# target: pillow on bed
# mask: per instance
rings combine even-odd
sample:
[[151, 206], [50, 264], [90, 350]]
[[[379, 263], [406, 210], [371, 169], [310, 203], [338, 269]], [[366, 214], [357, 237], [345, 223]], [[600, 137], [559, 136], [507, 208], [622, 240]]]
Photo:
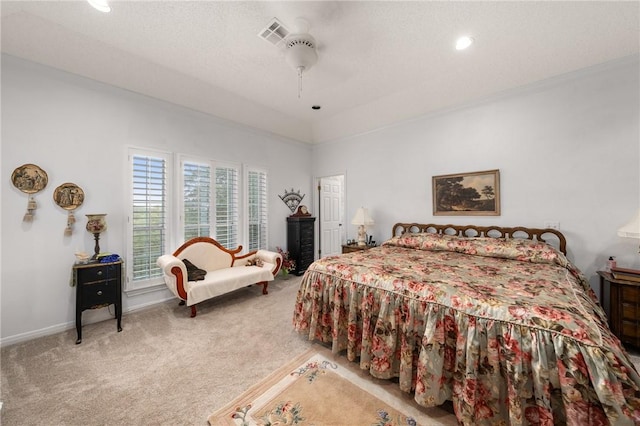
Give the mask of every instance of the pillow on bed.
[[405, 234], [388, 240], [384, 245], [392, 245], [423, 250], [440, 251], [450, 251], [473, 255], [513, 259], [535, 263], [556, 263], [565, 267], [568, 262], [565, 256], [553, 247], [541, 241], [536, 241], [520, 238], [505, 239], [486, 237], [463, 237], [452, 235], [429, 233], [418, 233], [414, 234]]
[[188, 277], [188, 281], [195, 281], [204, 280], [207, 272], [199, 268], [193, 264], [187, 259], [182, 260], [186, 267]]

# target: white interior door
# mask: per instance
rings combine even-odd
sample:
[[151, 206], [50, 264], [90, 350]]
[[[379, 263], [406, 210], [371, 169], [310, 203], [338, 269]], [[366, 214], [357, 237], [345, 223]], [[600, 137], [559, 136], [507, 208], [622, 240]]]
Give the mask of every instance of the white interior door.
[[319, 186], [320, 210], [320, 237], [321, 241], [320, 248], [321, 250], [320, 257], [332, 255], [341, 254], [341, 247], [344, 236], [344, 175], [333, 176], [320, 178]]

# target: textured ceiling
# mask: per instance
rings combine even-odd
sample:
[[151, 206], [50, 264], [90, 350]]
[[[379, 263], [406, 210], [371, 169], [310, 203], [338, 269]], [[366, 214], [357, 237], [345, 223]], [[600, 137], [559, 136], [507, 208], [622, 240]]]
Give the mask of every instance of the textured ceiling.
[[[111, 2], [112, 13], [100, 13], [84, 1], [1, 1], [2, 52], [44, 64], [301, 141], [325, 142], [376, 129], [393, 123], [477, 100], [503, 91], [582, 68], [639, 53], [640, 2], [549, 2], [321, 1], [257, 1], [139, 1]], [[319, 46], [319, 62], [304, 76], [302, 97], [298, 99], [296, 72], [285, 63], [282, 51], [256, 36], [274, 16], [291, 28], [298, 16], [306, 19]], [[455, 38], [466, 33], [477, 40], [469, 50], [459, 52], [454, 49]], [[310, 108], [315, 104], [323, 106], [318, 112]]]

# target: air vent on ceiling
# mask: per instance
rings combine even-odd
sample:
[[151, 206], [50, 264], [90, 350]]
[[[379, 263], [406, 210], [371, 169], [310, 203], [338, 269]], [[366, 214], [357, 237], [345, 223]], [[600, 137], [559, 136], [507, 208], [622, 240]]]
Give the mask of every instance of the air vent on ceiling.
[[276, 46], [280, 45], [289, 34], [290, 32], [277, 18], [273, 18], [271, 22], [262, 30], [260, 32], [258, 36], [264, 40]]

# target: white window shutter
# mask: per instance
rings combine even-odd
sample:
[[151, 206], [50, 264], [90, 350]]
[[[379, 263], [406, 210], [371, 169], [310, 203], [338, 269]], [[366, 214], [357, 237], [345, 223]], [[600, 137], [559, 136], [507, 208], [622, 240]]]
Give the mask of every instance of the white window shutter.
[[167, 217], [167, 180], [166, 159], [140, 155], [132, 155], [132, 196], [131, 241], [132, 248], [131, 253], [132, 278], [134, 282], [148, 280], [163, 275], [156, 263], [157, 258], [164, 253], [166, 240], [165, 232]]
[[247, 174], [248, 216], [248, 250], [267, 249], [267, 173], [261, 170], [249, 169]]
[[201, 164], [184, 162], [182, 166], [183, 180], [183, 210], [182, 215], [183, 219], [184, 239], [186, 241], [196, 237], [205, 236], [211, 236], [211, 204], [212, 196], [211, 173], [211, 167], [206, 164]]
[[217, 166], [215, 170], [215, 236], [216, 240], [226, 247], [231, 249], [239, 246], [239, 196], [238, 179], [239, 171], [237, 167], [231, 166]]

